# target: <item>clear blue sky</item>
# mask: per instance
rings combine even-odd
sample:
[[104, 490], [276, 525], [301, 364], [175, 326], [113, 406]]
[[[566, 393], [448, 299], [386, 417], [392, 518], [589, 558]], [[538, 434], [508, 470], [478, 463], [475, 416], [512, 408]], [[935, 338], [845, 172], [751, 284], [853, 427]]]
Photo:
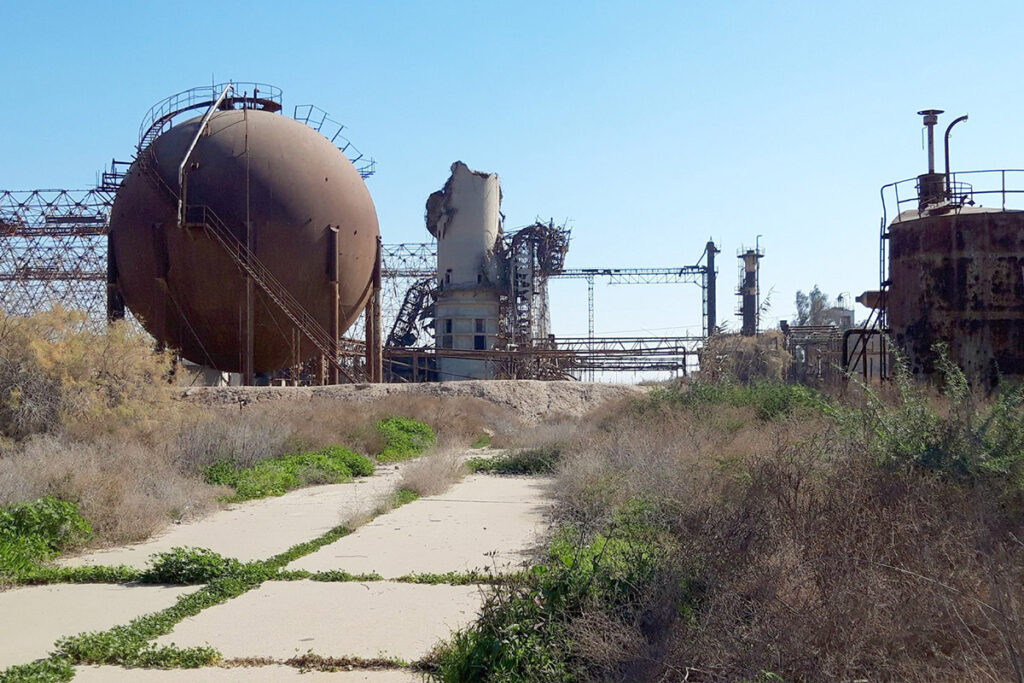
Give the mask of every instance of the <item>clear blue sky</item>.
[[[346, 124], [354, 144], [378, 160], [378, 174], [369, 181], [386, 242], [426, 241], [422, 211], [427, 194], [441, 186], [454, 159], [501, 175], [507, 228], [538, 218], [569, 219], [574, 230], [568, 265], [579, 267], [668, 266], [694, 263], [710, 235], [721, 245], [719, 315], [735, 329], [736, 249], [763, 237], [762, 289], [775, 289], [770, 322], [792, 316], [794, 291], [818, 284], [831, 295], [877, 287], [879, 186], [924, 171], [918, 108], [942, 108], [952, 115], [971, 113], [952, 138], [956, 169], [1024, 167], [1021, 136], [1024, 3], [1016, 2], [365, 2], [0, 2], [4, 38], [0, 45], [0, 188], [87, 187], [110, 158], [129, 159], [141, 117], [151, 104], [176, 91], [217, 80], [258, 80], [282, 87], [286, 106], [315, 103]], [[597, 286], [597, 333], [699, 331], [700, 300], [697, 286], [613, 287]], [[585, 284], [560, 281], [553, 286], [553, 328], [560, 334], [586, 333]]]

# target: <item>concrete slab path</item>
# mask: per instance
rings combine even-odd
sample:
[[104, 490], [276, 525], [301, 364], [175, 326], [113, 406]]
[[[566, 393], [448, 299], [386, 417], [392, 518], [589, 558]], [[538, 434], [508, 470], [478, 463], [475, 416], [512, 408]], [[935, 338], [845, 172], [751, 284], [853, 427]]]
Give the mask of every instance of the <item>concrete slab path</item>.
[[0, 593], [0, 670], [12, 665], [28, 663], [48, 655], [57, 639], [86, 631], [101, 630], [125, 623], [141, 615], [170, 607], [183, 594], [195, 591], [196, 587], [132, 586], [106, 585], [47, 585], [16, 588]]
[[271, 665], [258, 667], [234, 667], [230, 668], [210, 667], [198, 669], [160, 670], [132, 669], [106, 666], [98, 667], [76, 667], [75, 683], [233, 683], [271, 683], [294, 680], [298, 683], [409, 683], [422, 680], [422, 676], [401, 670], [375, 671], [304, 672], [292, 667]]
[[343, 570], [353, 573], [377, 572], [386, 578], [394, 578], [413, 573], [443, 573], [452, 571], [489, 570], [499, 573], [520, 569], [529, 549], [546, 527], [547, 502], [545, 492], [551, 480], [539, 478], [472, 475], [440, 495], [423, 498], [367, 523], [352, 534], [290, 564], [287, 568], [314, 571]]
[[158, 644], [175, 644], [181, 647], [209, 645], [219, 650], [225, 658], [271, 657], [283, 660], [311, 652], [322, 656], [389, 657], [413, 661], [427, 654], [438, 641], [475, 620], [482, 597], [479, 586], [418, 585], [383, 582], [341, 583], [295, 581], [265, 583], [259, 588], [223, 604], [212, 607], [179, 623], [171, 633], [156, 640]]
[[[226, 659], [285, 660], [308, 652], [327, 657], [392, 658], [413, 662], [428, 654], [438, 642], [475, 621], [487, 587], [478, 585], [419, 585], [390, 581], [326, 582], [302, 581], [269, 581], [252, 590], [181, 621], [156, 644], [211, 645]], [[473, 475], [452, 486], [445, 494], [422, 498], [376, 518], [340, 540], [292, 563], [288, 568], [314, 571], [339, 569], [354, 573], [377, 571], [387, 579], [409, 574], [490, 569], [498, 571], [517, 570], [546, 527], [548, 479]], [[387, 466], [360, 483], [304, 488], [281, 497], [239, 504], [195, 522], [174, 527], [147, 543], [95, 552], [65, 561], [70, 565], [125, 563], [142, 568], [150, 554], [181, 545], [204, 547], [241, 560], [265, 559], [376, 509], [399, 485], [402, 467]], [[197, 587], [89, 585], [53, 585], [0, 591], [0, 669], [46, 657], [59, 637], [126, 624], [135, 617], [163, 609]], [[408, 670], [301, 673], [293, 667], [271, 665], [251, 667], [216, 667], [170, 671], [127, 669], [112, 666], [76, 668], [76, 681], [286, 681], [300, 674], [304, 679], [392, 683], [422, 678]]]
[[62, 559], [59, 563], [65, 566], [106, 565], [123, 564], [144, 569], [150, 555], [180, 546], [189, 546], [211, 549], [225, 556], [245, 561], [264, 559], [284, 551], [298, 543], [318, 537], [334, 527], [358, 516], [370, 513], [396, 489], [402, 468], [392, 465], [378, 468], [373, 476], [349, 483], [317, 486], [299, 489], [281, 496], [235, 504], [197, 520], [171, 526], [159, 535], [143, 543], [96, 551]]

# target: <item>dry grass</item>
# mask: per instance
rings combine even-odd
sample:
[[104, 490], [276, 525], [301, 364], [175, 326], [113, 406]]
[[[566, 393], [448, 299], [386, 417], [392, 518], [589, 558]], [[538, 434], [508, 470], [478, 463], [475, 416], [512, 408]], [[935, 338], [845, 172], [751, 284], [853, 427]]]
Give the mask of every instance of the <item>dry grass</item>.
[[116, 543], [139, 541], [165, 526], [171, 520], [196, 516], [216, 506], [216, 497], [223, 492], [181, 472], [173, 461], [160, 452], [137, 443], [114, 438], [83, 442], [69, 441], [55, 436], [42, 436], [31, 439], [16, 451], [5, 453], [0, 459], [0, 504], [34, 499], [46, 495], [77, 503], [81, 514], [89, 520], [99, 542]]
[[[189, 473], [200, 473], [203, 468], [215, 462], [224, 460], [233, 462], [239, 467], [250, 467], [260, 461], [287, 453], [294, 439], [294, 427], [288, 422], [276, 421], [265, 415], [235, 411], [221, 411], [200, 419], [184, 420], [178, 429], [172, 444], [168, 444], [169, 453], [181, 471]], [[337, 442], [330, 442], [318, 445], [326, 446]]]
[[880, 468], [857, 437], [830, 418], [806, 414], [768, 422], [757, 421], [749, 408], [674, 409], [638, 415], [623, 406], [608, 407], [580, 423], [563, 456], [555, 489], [561, 519], [579, 529], [605, 530], [625, 503], [642, 500], [654, 507], [670, 558], [632, 619], [594, 609], [574, 619], [570, 631], [579, 655], [597, 678], [640, 680], [756, 680], [771, 671], [787, 680], [1019, 680], [1024, 628], [1024, 513], [983, 483], [956, 483], [936, 473]]
[[578, 443], [581, 435], [579, 421], [571, 418], [559, 417], [547, 422], [532, 426], [528, 429], [505, 430], [496, 434], [491, 434], [490, 446], [496, 448], [534, 449], [539, 448], [562, 448], [574, 443]]
[[437, 495], [444, 492], [465, 475], [465, 470], [461, 453], [451, 449], [436, 449], [432, 452], [418, 459], [408, 462], [402, 469], [398, 488], [414, 491], [421, 496]]
[[514, 433], [521, 428], [521, 422], [512, 412], [485, 400], [465, 397], [434, 397], [397, 394], [369, 403], [349, 403], [327, 399], [298, 402], [279, 401], [269, 405], [254, 404], [240, 412], [254, 422], [275, 424], [290, 431], [287, 447], [293, 449], [313, 449], [336, 443], [344, 444], [353, 450], [368, 455], [378, 454], [385, 444], [375, 428], [377, 421], [392, 416], [407, 417], [430, 425], [437, 435], [439, 447], [464, 448], [487, 429], [502, 434]]

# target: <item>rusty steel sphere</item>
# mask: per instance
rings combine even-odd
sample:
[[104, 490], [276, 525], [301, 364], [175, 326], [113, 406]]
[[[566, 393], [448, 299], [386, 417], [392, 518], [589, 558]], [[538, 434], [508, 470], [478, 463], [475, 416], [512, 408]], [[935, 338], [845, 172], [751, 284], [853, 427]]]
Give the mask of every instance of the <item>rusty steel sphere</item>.
[[[325, 330], [331, 331], [335, 258], [338, 272], [338, 324], [342, 332], [352, 324], [368, 301], [379, 233], [375, 208], [362, 178], [344, 154], [318, 132], [283, 115], [259, 110], [227, 110], [214, 113], [190, 157], [185, 184], [188, 207], [208, 207], [243, 244], [251, 230], [252, 253]], [[239, 372], [243, 369], [246, 326], [246, 278], [226, 249], [199, 225], [178, 226], [179, 167], [201, 123], [199, 116], [168, 129], [132, 164], [118, 191], [111, 212], [110, 231], [118, 285], [127, 306], [157, 340], [180, 351], [186, 359], [224, 371]], [[254, 371], [272, 371], [314, 356], [317, 351], [259, 285], [254, 285]]]

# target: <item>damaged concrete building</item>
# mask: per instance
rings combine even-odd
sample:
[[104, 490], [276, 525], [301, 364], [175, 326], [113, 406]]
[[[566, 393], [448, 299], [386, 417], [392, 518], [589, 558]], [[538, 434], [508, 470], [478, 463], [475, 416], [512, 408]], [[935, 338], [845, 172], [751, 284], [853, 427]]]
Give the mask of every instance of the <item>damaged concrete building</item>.
[[[435, 341], [437, 349], [452, 349], [486, 351], [494, 349], [499, 331], [500, 293], [504, 271], [499, 254], [502, 234], [500, 207], [501, 193], [497, 174], [472, 171], [466, 164], [458, 161], [451, 165], [451, 174], [443, 189], [431, 194], [426, 203], [426, 223], [429, 233], [437, 239], [437, 280], [438, 292], [435, 305]], [[437, 362], [438, 379], [490, 379], [496, 376], [493, 360], [439, 356]]]

